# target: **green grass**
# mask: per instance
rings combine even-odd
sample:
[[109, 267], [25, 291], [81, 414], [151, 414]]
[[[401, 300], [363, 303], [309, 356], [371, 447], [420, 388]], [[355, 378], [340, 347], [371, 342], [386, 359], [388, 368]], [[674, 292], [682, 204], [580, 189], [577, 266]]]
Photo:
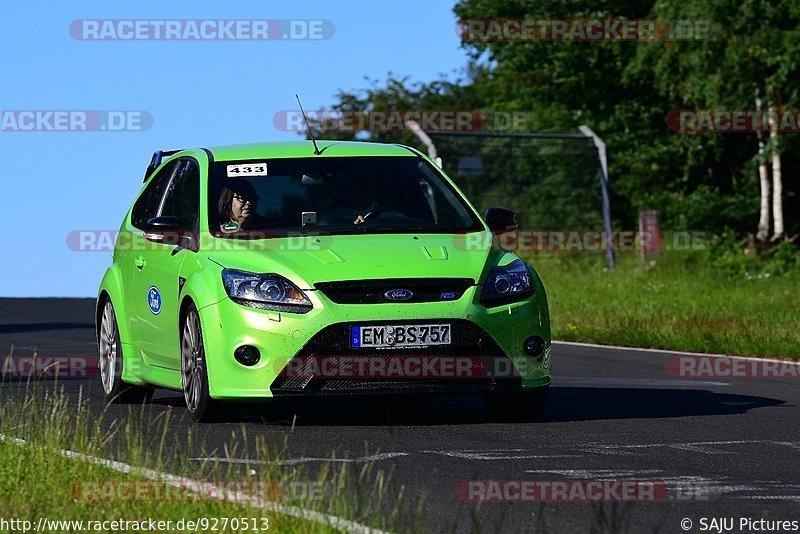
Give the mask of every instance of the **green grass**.
[[[308, 471], [299, 466], [285, 467], [276, 462], [285, 457], [286, 447], [267, 444], [264, 439], [248, 440], [244, 424], [232, 433], [224, 451], [206, 451], [202, 445], [203, 426], [199, 426], [178, 435], [170, 431], [170, 409], [153, 425], [145, 427], [143, 413], [149, 407], [131, 406], [125, 418], [110, 419], [84, 400], [71, 400], [52, 384], [31, 384], [29, 388], [4, 385], [0, 408], [0, 434], [26, 440], [28, 444], [0, 443], [0, 479], [7, 482], [0, 485], [0, 518], [18, 518], [36, 523], [40, 517], [56, 520], [172, 520], [174, 526], [180, 519], [220, 518], [268, 518], [270, 531], [289, 532], [334, 532], [338, 531], [327, 525], [242, 502], [230, 502], [207, 497], [197, 498], [191, 491], [173, 490], [167, 499], [111, 497], [105, 492], [121, 481], [149, 481], [141, 474], [124, 474], [104, 466], [59, 455], [56, 451], [67, 450], [221, 485], [242, 482], [241, 492], [252, 494], [263, 488], [262, 496], [281, 505], [301, 508], [339, 517], [389, 531], [415, 531], [419, 526], [419, 506], [400, 490], [390, 490], [390, 474], [371, 465], [325, 464]], [[189, 450], [206, 457], [252, 458], [266, 463], [246, 465], [214, 462], [199, 463], [190, 459]], [[298, 488], [297, 483], [312, 483], [316, 489], [316, 496], [302, 497]], [[145, 486], [159, 492], [165, 485]], [[232, 522], [227, 529], [217, 531], [235, 532]]]
[[800, 303], [799, 297], [800, 275], [796, 269], [780, 274], [765, 272], [753, 274], [713, 266], [706, 252], [664, 252], [659, 264], [644, 266], [637, 253], [617, 254], [617, 269], [609, 272], [598, 255], [586, 253], [581, 257], [553, 254], [540, 254], [530, 259], [542, 277], [549, 297], [553, 337], [558, 340], [727, 354], [763, 356], [800, 356]]

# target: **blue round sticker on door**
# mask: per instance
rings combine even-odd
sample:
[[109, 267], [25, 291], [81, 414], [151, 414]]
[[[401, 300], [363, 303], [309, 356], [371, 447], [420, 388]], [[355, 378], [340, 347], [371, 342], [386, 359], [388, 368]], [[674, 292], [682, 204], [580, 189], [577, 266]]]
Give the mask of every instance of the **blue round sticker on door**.
[[156, 315], [160, 313], [162, 305], [162, 299], [159, 291], [156, 286], [151, 286], [148, 290], [148, 305], [152, 313]]

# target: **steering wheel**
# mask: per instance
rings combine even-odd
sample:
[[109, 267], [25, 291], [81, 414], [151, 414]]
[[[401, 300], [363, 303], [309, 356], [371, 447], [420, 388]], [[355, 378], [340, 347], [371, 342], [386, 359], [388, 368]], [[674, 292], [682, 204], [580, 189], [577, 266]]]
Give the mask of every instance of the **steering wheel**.
[[365, 220], [369, 218], [375, 218], [386, 212], [395, 212], [400, 214], [405, 217], [408, 217], [404, 212], [395, 206], [382, 206], [375, 209], [364, 216]]

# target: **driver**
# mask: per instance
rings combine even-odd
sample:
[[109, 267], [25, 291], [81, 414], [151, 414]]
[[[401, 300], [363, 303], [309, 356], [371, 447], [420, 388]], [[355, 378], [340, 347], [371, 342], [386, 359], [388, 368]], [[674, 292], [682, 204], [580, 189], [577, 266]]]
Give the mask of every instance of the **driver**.
[[386, 208], [380, 208], [376, 200], [376, 183], [374, 177], [370, 176], [350, 176], [346, 181], [344, 189], [345, 191], [345, 197], [343, 205], [338, 206], [331, 215], [346, 218], [350, 220], [355, 224], [363, 224], [373, 212], [380, 211], [381, 213], [377, 213], [372, 217], [393, 216], [402, 216], [401, 213], [390, 208], [391, 211], [385, 211]]
[[375, 200], [375, 182], [373, 178], [369, 177], [358, 179], [350, 178], [347, 189], [348, 193], [347, 206], [351, 211], [350, 215], [354, 217], [353, 224], [363, 224], [366, 218], [378, 205]]
[[254, 220], [258, 218], [256, 211], [259, 198], [255, 189], [251, 183], [242, 179], [232, 179], [226, 182], [219, 199], [220, 230], [224, 233], [231, 233], [255, 227]]

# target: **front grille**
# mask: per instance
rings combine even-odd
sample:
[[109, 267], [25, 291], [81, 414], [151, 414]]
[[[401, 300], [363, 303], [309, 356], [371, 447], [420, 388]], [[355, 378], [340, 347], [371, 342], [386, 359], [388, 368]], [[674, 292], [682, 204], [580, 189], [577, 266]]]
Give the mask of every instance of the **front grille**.
[[[507, 389], [517, 389], [521, 387], [521, 378], [502, 349], [482, 328], [467, 320], [439, 319], [428, 320], [370, 321], [354, 323], [340, 323], [328, 326], [315, 335], [293, 358], [270, 386], [275, 396], [288, 395], [307, 395], [421, 393], [461, 393]], [[329, 358], [354, 360], [374, 358], [397, 359], [416, 356], [424, 358], [428, 361], [446, 360], [450, 357], [464, 357], [481, 364], [483, 370], [479, 375], [466, 377], [458, 376], [334, 376], [316, 374], [325, 367], [322, 362]], [[451, 326], [451, 345], [396, 349], [362, 348], [350, 348], [350, 326], [447, 323], [448, 322]]]
[[[302, 392], [302, 395], [356, 395], [360, 394], [371, 395], [413, 394], [447, 394], [470, 393], [501, 390], [513, 390], [521, 387], [521, 381], [505, 379], [501, 381], [479, 380], [474, 379], [462, 380], [447, 379], [435, 380], [398, 380], [341, 379], [337, 380], [328, 379], [318, 387]], [[301, 392], [293, 392], [297, 394]]]
[[[469, 287], [475, 284], [474, 279], [464, 278], [417, 278], [415, 279], [386, 279], [324, 282], [316, 283], [314, 287], [324, 293], [332, 302], [340, 304], [410, 303], [450, 301], [459, 299]], [[385, 294], [390, 290], [403, 289], [413, 292], [413, 296], [407, 300], [397, 301], [386, 298]]]

